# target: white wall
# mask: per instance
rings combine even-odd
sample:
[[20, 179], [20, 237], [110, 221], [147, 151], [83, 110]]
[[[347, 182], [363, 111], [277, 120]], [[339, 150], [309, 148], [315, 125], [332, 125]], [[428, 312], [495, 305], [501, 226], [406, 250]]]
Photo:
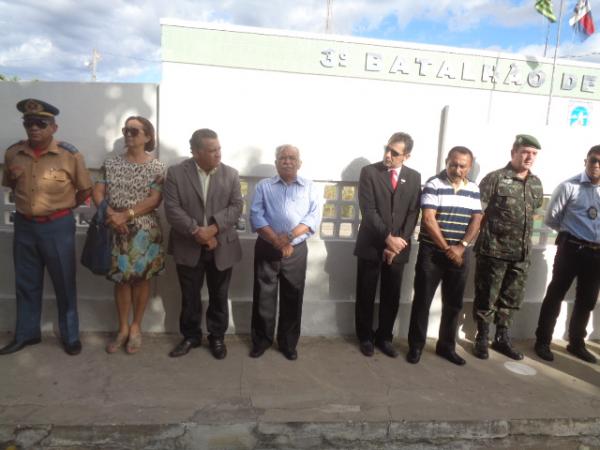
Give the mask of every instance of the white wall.
[[[361, 166], [381, 158], [383, 145], [394, 131], [407, 131], [415, 138], [415, 147], [408, 165], [420, 171], [424, 180], [436, 172], [442, 108], [449, 106], [443, 153], [455, 145], [466, 145], [474, 151], [482, 175], [506, 163], [515, 133], [531, 133], [539, 138], [543, 146], [536, 167], [548, 194], [558, 182], [581, 169], [585, 152], [595, 141], [600, 122], [592, 120], [588, 128], [569, 128], [568, 115], [575, 100], [554, 98], [550, 126], [546, 126], [546, 96], [362, 78], [306, 74], [167, 62], [163, 66], [163, 79], [159, 93], [155, 85], [50, 83], [0, 83], [0, 144], [3, 148], [24, 137], [20, 115], [13, 106], [19, 99], [33, 97], [43, 99], [61, 108], [58, 137], [76, 145], [84, 154], [89, 167], [97, 168], [109, 152], [121, 149], [120, 128], [128, 114], [141, 114], [158, 124], [160, 144], [159, 157], [169, 165], [189, 156], [188, 138], [196, 128], [210, 127], [219, 133], [225, 162], [239, 169], [242, 176], [261, 177], [273, 174], [274, 147], [286, 142], [299, 146], [303, 154], [302, 175], [321, 181], [356, 181]], [[316, 236], [309, 242], [309, 259], [302, 333], [316, 335], [353, 334], [354, 316], [355, 259], [352, 254], [354, 241], [345, 239], [323, 240]], [[82, 330], [109, 331], [116, 327], [111, 284], [81, 268], [77, 274]], [[156, 279], [144, 325], [147, 330], [177, 332], [180, 294], [173, 263], [170, 258], [166, 274]], [[531, 338], [551, 268], [555, 246], [537, 247], [532, 256], [534, 261], [523, 311], [516, 316], [514, 336]], [[253, 235], [243, 234], [242, 239], [244, 258], [235, 268], [230, 294], [232, 310], [230, 332], [247, 333], [249, 328], [252, 282]], [[0, 230], [0, 254], [4, 255], [0, 275], [0, 330], [14, 329], [14, 276], [11, 259], [12, 229], [4, 225]], [[416, 247], [405, 270], [397, 335], [407, 336]], [[47, 282], [44, 321], [45, 330], [56, 329], [56, 316], [51, 285]], [[470, 312], [473, 291], [472, 276], [467, 289], [463, 335], [474, 335]], [[433, 304], [429, 335], [436, 336], [439, 322], [439, 298]], [[592, 323], [595, 338], [600, 336], [598, 313]], [[555, 336], [563, 336], [565, 320], [561, 317]], [[82, 245], [83, 227], [77, 239]], [[595, 100], [586, 103], [597, 109]]]

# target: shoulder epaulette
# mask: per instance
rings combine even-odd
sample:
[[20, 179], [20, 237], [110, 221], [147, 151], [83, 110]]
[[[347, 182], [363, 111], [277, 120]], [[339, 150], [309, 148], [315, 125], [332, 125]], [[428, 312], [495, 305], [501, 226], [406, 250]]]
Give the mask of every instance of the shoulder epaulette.
[[7, 149], [8, 150], [15, 146], [24, 144], [26, 142], [25, 140], [21, 140], [9, 146]]
[[75, 146], [67, 142], [63, 141], [57, 143], [58, 146], [70, 152], [71, 153], [78, 153], [79, 151]]

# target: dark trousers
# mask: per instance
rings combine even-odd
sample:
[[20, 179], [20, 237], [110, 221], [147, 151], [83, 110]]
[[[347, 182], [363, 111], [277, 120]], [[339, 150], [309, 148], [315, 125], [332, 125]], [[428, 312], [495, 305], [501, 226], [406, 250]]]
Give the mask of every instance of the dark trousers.
[[[355, 329], [359, 341], [391, 341], [393, 337], [393, 327], [398, 311], [404, 264], [390, 264], [358, 258], [357, 267], [356, 301], [355, 306]], [[379, 305], [378, 328], [374, 334], [373, 329], [374, 302], [379, 277], [380, 279], [380, 290]]]
[[448, 350], [454, 350], [459, 315], [463, 304], [463, 297], [467, 276], [471, 252], [467, 249], [464, 254], [464, 262], [461, 267], [457, 267], [445, 256], [444, 252], [429, 244], [420, 243], [415, 271], [414, 288], [414, 297], [412, 305], [408, 341], [411, 348], [422, 349], [426, 341], [429, 313], [432, 301], [440, 281], [442, 285], [442, 311], [439, 332], [438, 346]]
[[73, 216], [69, 215], [50, 222], [38, 223], [29, 221], [18, 212], [15, 216], [13, 250], [16, 285], [17, 317], [15, 341], [22, 342], [40, 337], [41, 333], [40, 325], [41, 321], [44, 269], [47, 269], [53, 284], [57, 303], [61, 339], [69, 345], [80, 339], [77, 306], [75, 241], [75, 221]]
[[552, 336], [557, 319], [560, 313], [561, 303], [575, 278], [577, 278], [575, 301], [568, 329], [569, 341], [577, 344], [582, 343], [587, 333], [586, 329], [591, 313], [595, 307], [600, 289], [600, 250], [594, 250], [571, 241], [570, 235], [561, 233], [557, 241], [558, 246], [554, 261], [552, 279], [549, 285], [541, 308], [536, 335], [538, 341], [547, 344], [551, 342]]
[[184, 338], [197, 342], [201, 340], [202, 335], [201, 326], [202, 313], [201, 292], [205, 276], [207, 283], [209, 295], [209, 304], [206, 314], [206, 325], [210, 338], [223, 338], [229, 324], [228, 290], [232, 272], [232, 267], [222, 271], [218, 270], [214, 263], [213, 252], [204, 250], [195, 268], [178, 264], [176, 267], [182, 295], [182, 307], [180, 317], [180, 331]]
[[277, 341], [280, 349], [295, 350], [300, 336], [302, 308], [306, 272], [307, 252], [306, 241], [296, 245], [291, 256], [287, 258], [282, 258], [281, 252], [275, 249], [272, 245], [259, 237], [255, 244], [254, 267], [254, 279], [251, 333], [254, 346], [266, 348], [272, 345], [274, 338], [277, 309], [277, 292], [279, 287], [279, 310], [277, 332]]
[[499, 326], [508, 328], [511, 324], [514, 312], [519, 310], [524, 298], [529, 265], [529, 260], [517, 261], [509, 261], [484, 255], [478, 254], [476, 258], [475, 281], [475, 296], [473, 306], [473, 318], [477, 321], [481, 320], [490, 323], [494, 323]]

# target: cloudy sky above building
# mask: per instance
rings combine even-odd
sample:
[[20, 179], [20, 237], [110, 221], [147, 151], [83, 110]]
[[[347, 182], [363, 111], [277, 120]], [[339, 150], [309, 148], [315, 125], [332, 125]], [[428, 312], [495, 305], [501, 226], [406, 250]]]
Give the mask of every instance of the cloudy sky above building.
[[[151, 0], [140, 2], [125, 0], [28, 0], [12, 1], [0, 0], [0, 26], [3, 31], [0, 35], [0, 74], [17, 77], [24, 80], [34, 79], [53, 81], [89, 81], [91, 76], [90, 62], [95, 48], [100, 55], [96, 70], [98, 81], [160, 82], [160, 19], [165, 18], [324, 33], [327, 13], [327, 0]], [[409, 0], [331, 0], [332, 10], [331, 31], [337, 34], [518, 53], [536, 56], [543, 56], [549, 22], [534, 9], [535, 0], [437, 0], [432, 2]], [[575, 0], [564, 0], [559, 56], [575, 58], [580, 61], [600, 61], [600, 31], [583, 42], [569, 27], [568, 19], [572, 14]], [[553, 55], [558, 26], [550, 26], [549, 56]], [[559, 16], [560, 0], [554, 0], [554, 12]], [[597, 16], [600, 17], [600, 1]]]

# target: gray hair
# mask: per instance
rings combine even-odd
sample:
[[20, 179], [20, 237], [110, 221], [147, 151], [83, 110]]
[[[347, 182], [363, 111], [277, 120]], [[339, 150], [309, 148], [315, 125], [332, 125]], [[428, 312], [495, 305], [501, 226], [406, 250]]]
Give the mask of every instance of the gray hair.
[[296, 151], [298, 155], [298, 158], [300, 158], [300, 150], [296, 147], [290, 144], [284, 144], [277, 147], [275, 153], [276, 159], [279, 159], [279, 157], [283, 151], [287, 149], [291, 149]]
[[191, 149], [202, 149], [203, 139], [217, 139], [218, 137], [217, 133], [210, 129], [206, 128], [202, 129], [199, 129], [194, 132], [191, 137], [189, 141]]

